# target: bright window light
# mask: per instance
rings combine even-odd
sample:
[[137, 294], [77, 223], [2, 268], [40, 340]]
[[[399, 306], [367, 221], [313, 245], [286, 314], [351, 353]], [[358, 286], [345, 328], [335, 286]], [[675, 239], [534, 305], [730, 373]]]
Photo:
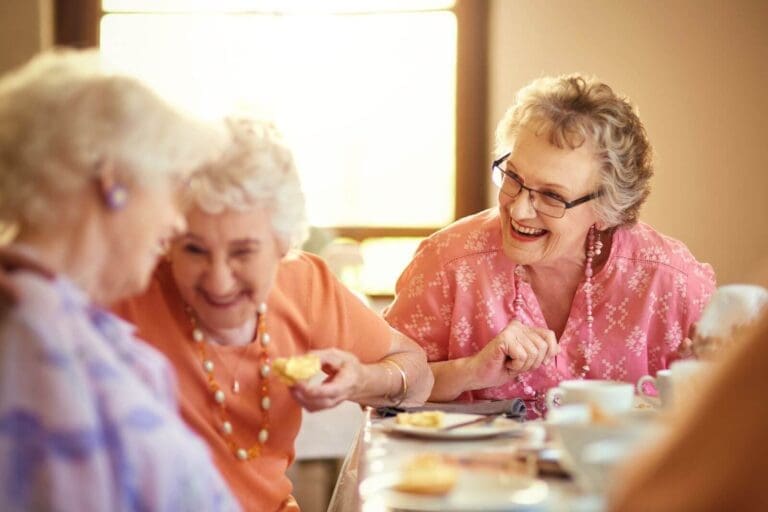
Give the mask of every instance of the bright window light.
[[102, 4], [105, 11], [140, 12], [245, 12], [300, 13], [316, 12], [335, 13], [366, 13], [404, 11], [418, 11], [448, 9], [454, 6], [455, 1], [451, 0], [215, 0], [104, 0]]
[[[393, 12], [370, 14], [298, 14], [295, 8], [289, 15], [202, 12], [110, 13], [109, 8], [127, 8], [129, 0], [104, 2], [106, 13], [101, 22], [101, 47], [106, 59], [117, 68], [136, 73], [167, 96], [206, 117], [216, 117], [234, 109], [244, 109], [274, 118], [294, 150], [305, 190], [311, 223], [317, 226], [440, 227], [454, 220], [455, 187], [456, 19], [452, 11]], [[220, 2], [183, 2], [193, 10]], [[402, 5], [451, 4], [444, 2], [393, 2]], [[265, 2], [221, 2], [227, 7]], [[129, 4], [147, 7], [150, 3], [133, 1]], [[174, 1], [173, 8], [181, 9], [181, 1]], [[303, 2], [287, 2], [294, 8]]]
[[360, 279], [360, 287], [363, 292], [369, 295], [393, 295], [396, 281], [399, 276], [413, 257], [419, 244], [424, 239], [415, 237], [394, 237], [390, 238], [378, 238], [365, 240], [360, 244], [361, 253], [364, 264], [361, 270]]

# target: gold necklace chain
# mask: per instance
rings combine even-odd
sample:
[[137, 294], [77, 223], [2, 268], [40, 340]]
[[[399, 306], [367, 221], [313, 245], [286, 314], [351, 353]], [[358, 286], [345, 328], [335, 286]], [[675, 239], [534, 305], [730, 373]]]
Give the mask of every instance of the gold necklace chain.
[[[200, 358], [203, 373], [207, 381], [208, 387], [211, 392], [214, 404], [219, 414], [220, 423], [219, 430], [232, 454], [239, 460], [244, 461], [250, 460], [259, 456], [269, 437], [269, 412], [271, 405], [269, 390], [269, 376], [271, 369], [271, 363], [267, 348], [270, 342], [270, 337], [266, 330], [266, 304], [261, 303], [258, 309], [257, 332], [256, 339], [262, 347], [258, 357], [259, 371], [261, 378], [259, 398], [259, 405], [263, 414], [262, 424], [258, 434], [258, 442], [249, 447], [238, 445], [234, 440], [234, 431], [227, 405], [227, 396], [223, 388], [216, 379], [214, 371], [215, 367], [214, 363], [207, 353], [205, 335], [198, 325], [190, 307], [186, 308], [192, 324], [192, 339]], [[232, 393], [239, 394], [239, 384], [235, 374]]]

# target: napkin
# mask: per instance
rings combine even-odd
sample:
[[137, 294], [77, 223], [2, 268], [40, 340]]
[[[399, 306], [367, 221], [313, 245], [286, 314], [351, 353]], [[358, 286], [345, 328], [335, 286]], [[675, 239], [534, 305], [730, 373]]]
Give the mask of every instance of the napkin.
[[518, 398], [504, 400], [463, 402], [447, 402], [443, 403], [435, 402], [428, 402], [422, 406], [409, 408], [381, 407], [376, 409], [377, 414], [382, 417], [394, 416], [401, 412], [412, 412], [436, 410], [447, 412], [486, 415], [490, 415], [503, 414], [507, 417], [521, 422], [526, 420], [527, 409], [524, 401]]

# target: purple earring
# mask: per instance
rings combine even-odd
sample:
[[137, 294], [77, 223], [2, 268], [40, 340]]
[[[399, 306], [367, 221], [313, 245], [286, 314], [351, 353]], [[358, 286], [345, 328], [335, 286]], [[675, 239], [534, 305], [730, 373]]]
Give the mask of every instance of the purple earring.
[[127, 190], [121, 185], [115, 185], [105, 192], [105, 200], [108, 207], [112, 210], [121, 210], [125, 205], [128, 197]]

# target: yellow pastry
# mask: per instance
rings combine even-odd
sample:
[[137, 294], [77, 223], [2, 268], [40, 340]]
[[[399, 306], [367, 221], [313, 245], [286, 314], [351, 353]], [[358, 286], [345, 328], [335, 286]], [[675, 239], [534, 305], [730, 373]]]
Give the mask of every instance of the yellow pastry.
[[459, 471], [455, 465], [448, 462], [440, 455], [432, 454], [422, 454], [417, 456], [403, 467], [400, 482], [394, 487], [398, 491], [417, 494], [432, 495], [443, 495], [449, 493], [455, 485], [457, 480]]
[[272, 366], [273, 370], [278, 374], [283, 382], [290, 386], [295, 384], [300, 381], [304, 381], [309, 379], [321, 371], [321, 363], [319, 357], [313, 354], [300, 355], [287, 358], [278, 358], [273, 361]]
[[417, 427], [432, 428], [442, 428], [444, 421], [444, 412], [440, 411], [421, 411], [423, 412], [403, 413], [399, 413], [396, 418], [396, 423], [402, 425], [408, 425]]

